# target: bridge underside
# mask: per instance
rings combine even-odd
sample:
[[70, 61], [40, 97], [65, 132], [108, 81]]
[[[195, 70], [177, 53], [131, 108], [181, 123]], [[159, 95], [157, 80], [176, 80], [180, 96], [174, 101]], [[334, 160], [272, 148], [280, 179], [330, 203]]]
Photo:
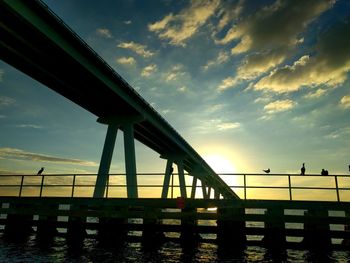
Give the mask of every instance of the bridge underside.
[[[169, 172], [169, 163], [174, 163], [180, 168], [181, 172], [186, 171], [191, 175], [201, 180], [202, 184], [214, 189], [216, 193], [225, 198], [239, 198], [199, 155], [143, 98], [136, 93], [124, 79], [120, 76], [81, 39], [42, 3], [38, 1], [5, 0], [0, 2], [1, 15], [0, 20], [0, 58], [4, 61], [94, 114], [102, 122], [108, 125], [109, 137], [107, 132], [106, 142], [112, 144], [114, 135], [110, 134], [122, 129], [127, 138], [125, 142], [127, 174], [129, 175], [130, 185], [136, 183], [136, 168], [133, 142], [134, 138], [155, 151], [168, 160], [164, 183], [168, 182]], [[101, 178], [96, 187], [105, 187], [105, 177], [109, 170], [108, 160], [111, 156], [110, 152], [112, 145], [105, 147], [102, 157], [100, 170]], [[136, 197], [135, 189], [129, 188], [132, 197]], [[97, 196], [101, 196], [101, 191], [97, 191]]]

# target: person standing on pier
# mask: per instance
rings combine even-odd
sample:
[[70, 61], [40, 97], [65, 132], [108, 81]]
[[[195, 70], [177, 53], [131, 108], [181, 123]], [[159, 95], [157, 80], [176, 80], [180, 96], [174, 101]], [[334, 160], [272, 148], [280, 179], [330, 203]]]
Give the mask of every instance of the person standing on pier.
[[306, 171], [305, 167], [305, 163], [303, 163], [301, 169], [301, 174], [299, 175], [305, 175], [305, 169]]

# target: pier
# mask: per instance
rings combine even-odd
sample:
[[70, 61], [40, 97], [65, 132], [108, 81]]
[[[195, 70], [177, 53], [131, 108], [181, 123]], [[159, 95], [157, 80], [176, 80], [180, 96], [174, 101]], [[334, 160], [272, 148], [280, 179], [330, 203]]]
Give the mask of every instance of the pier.
[[[12, 183], [2, 180], [0, 187], [2, 193], [0, 198], [1, 214], [0, 225], [4, 237], [23, 237], [34, 232], [39, 237], [49, 238], [57, 235], [81, 241], [86, 238], [94, 238], [108, 242], [114, 242], [125, 240], [132, 242], [140, 242], [150, 240], [164, 241], [169, 240], [176, 242], [187, 243], [199, 242], [233, 246], [257, 245], [266, 247], [347, 249], [350, 243], [350, 233], [348, 229], [350, 222], [350, 203], [346, 201], [350, 189], [342, 185], [348, 176], [330, 176], [325, 179], [334, 181], [334, 187], [289, 185], [283, 186], [265, 186], [249, 185], [251, 176], [257, 179], [258, 175], [230, 175], [243, 178], [243, 185], [231, 186], [243, 189], [243, 196], [248, 197], [249, 190], [267, 189], [271, 191], [278, 189], [285, 191], [286, 200], [228, 199], [217, 199], [213, 195], [199, 198], [170, 197], [166, 198], [126, 198], [108, 197], [108, 194], [116, 195], [114, 188], [125, 194], [126, 185], [109, 184], [104, 198], [92, 198], [93, 191], [81, 192], [85, 188], [94, 188], [93, 184], [78, 184], [80, 177], [91, 177], [95, 179], [97, 175], [44, 175], [38, 176], [10, 175]], [[311, 191], [329, 191], [329, 195], [334, 197], [332, 201], [318, 200], [290, 200], [294, 192], [302, 190]], [[139, 188], [153, 188], [151, 192], [161, 194], [163, 185], [138, 185]], [[293, 182], [298, 175], [273, 175], [286, 178], [286, 182]], [[176, 195], [181, 193], [179, 185], [169, 185]], [[69, 183], [62, 184], [64, 176], [73, 177]], [[196, 192], [199, 196], [204, 188], [200, 186], [196, 186]], [[272, 178], [260, 174], [261, 180]], [[55, 183], [54, 178], [60, 178], [60, 184]], [[187, 190], [193, 193], [191, 184]], [[13, 183], [15, 177], [18, 177], [17, 184]], [[33, 183], [34, 177], [39, 184]], [[335, 183], [339, 179], [340, 183]]]

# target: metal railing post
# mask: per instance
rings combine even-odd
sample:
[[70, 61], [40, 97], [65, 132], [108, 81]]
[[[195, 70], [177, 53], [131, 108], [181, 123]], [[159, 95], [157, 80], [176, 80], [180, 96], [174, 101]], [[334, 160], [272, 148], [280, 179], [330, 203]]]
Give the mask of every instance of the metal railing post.
[[22, 175], [21, 180], [21, 182], [19, 192], [19, 197], [21, 197], [23, 185], [24, 179], [24, 175]]
[[42, 175], [42, 178], [40, 188], [40, 192], [39, 197], [42, 197], [42, 193], [44, 181], [45, 175]]
[[73, 177], [72, 188], [71, 197], [74, 197], [74, 192], [75, 186], [76, 176], [74, 173]]
[[289, 189], [289, 198], [291, 202], [292, 200], [292, 194], [291, 181], [291, 177], [288, 173], [288, 177]]
[[338, 186], [338, 182], [337, 175], [333, 176], [335, 177], [335, 183], [336, 189], [337, 201], [340, 202], [339, 190]]
[[246, 200], [247, 196], [246, 181], [246, 174], [244, 174], [244, 200]]
[[171, 177], [172, 175], [171, 180], [171, 198], [173, 198], [173, 194], [174, 180], [174, 173], [172, 173]]

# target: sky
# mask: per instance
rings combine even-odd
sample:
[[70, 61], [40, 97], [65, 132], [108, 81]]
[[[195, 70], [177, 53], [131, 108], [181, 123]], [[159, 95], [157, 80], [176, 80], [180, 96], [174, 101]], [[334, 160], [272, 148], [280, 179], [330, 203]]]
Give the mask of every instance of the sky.
[[[175, 0], [143, 1], [139, 0], [99, 1], [75, 0], [44, 0], [46, 4], [114, 69], [174, 127], [193, 148], [219, 173], [261, 173], [263, 169], [271, 168], [271, 173], [300, 173], [301, 163], [306, 163], [306, 173], [319, 174], [323, 167], [333, 174], [349, 174], [350, 154], [350, 1], [343, 0], [333, 1], [295, 1], [289, 0], [233, 1], [213, 0], [191, 1]], [[95, 116], [0, 60], [0, 173], [35, 173], [42, 165], [47, 173], [97, 173], [107, 126], [97, 123]], [[158, 154], [136, 142], [137, 171], [158, 173], [165, 171], [165, 163]], [[125, 172], [124, 164], [122, 136], [122, 131], [118, 135], [111, 173]]]

